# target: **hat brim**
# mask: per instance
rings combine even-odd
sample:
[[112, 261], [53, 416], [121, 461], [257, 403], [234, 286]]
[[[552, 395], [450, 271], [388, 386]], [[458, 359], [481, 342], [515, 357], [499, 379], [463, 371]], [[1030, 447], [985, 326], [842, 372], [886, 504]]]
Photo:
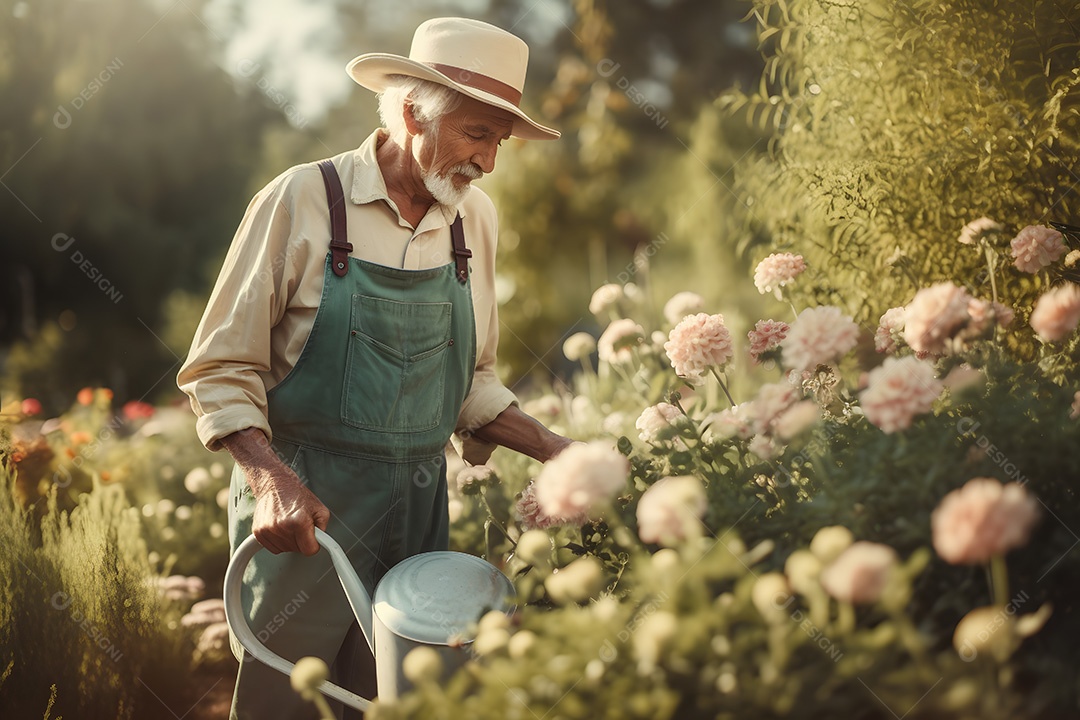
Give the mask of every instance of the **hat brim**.
[[493, 94], [458, 83], [442, 73], [423, 64], [398, 55], [379, 53], [369, 53], [354, 58], [346, 67], [347, 73], [358, 84], [377, 93], [385, 90], [390, 83], [389, 75], [404, 75], [434, 82], [451, 88], [471, 98], [509, 112], [517, 118], [512, 126], [511, 135], [524, 139], [546, 140], [559, 139], [561, 132], [537, 123], [515, 105]]

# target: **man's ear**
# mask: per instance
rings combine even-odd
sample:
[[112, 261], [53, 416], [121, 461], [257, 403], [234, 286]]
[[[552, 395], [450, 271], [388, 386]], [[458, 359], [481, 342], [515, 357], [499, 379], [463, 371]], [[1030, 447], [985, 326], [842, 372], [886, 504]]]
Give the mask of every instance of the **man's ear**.
[[410, 100], [406, 100], [403, 105], [403, 117], [406, 129], [409, 135], [413, 136], [421, 134], [423, 130], [423, 126], [416, 118], [413, 111], [413, 105]]

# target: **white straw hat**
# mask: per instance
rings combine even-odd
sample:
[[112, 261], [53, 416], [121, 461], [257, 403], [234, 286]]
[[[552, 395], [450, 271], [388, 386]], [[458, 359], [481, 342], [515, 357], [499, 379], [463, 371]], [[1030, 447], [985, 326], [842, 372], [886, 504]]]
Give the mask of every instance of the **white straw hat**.
[[557, 139], [561, 133], [534, 121], [518, 108], [522, 95], [528, 60], [528, 48], [525, 42], [513, 34], [484, 22], [462, 18], [437, 18], [425, 22], [416, 29], [408, 58], [386, 53], [369, 53], [358, 56], [347, 65], [347, 72], [357, 84], [376, 92], [386, 90], [389, 75], [399, 74], [439, 83], [477, 100], [512, 113], [517, 117], [510, 134], [525, 139]]

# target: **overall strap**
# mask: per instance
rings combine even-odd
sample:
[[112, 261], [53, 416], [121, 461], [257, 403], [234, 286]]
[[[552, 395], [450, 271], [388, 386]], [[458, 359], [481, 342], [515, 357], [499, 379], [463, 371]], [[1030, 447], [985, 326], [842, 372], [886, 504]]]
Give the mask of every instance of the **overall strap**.
[[459, 213], [450, 227], [453, 244], [453, 253], [455, 258], [456, 272], [456, 276], [459, 282], [463, 284], [467, 282], [469, 274], [468, 263], [468, 259], [472, 257], [473, 253], [466, 245], [464, 236], [462, 219]]
[[349, 256], [353, 249], [352, 245], [348, 241], [346, 210], [342, 185], [335, 166], [331, 160], [327, 159], [318, 163], [324, 182], [330, 214], [331, 224], [331, 237], [330, 248], [332, 259], [331, 266], [335, 276], [342, 277], [347, 274], [349, 265]]

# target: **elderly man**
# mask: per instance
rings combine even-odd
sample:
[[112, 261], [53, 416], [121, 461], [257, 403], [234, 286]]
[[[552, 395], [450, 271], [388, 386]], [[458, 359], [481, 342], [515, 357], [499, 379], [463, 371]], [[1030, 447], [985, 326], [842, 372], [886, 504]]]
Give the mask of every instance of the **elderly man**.
[[[226, 448], [236, 460], [229, 511], [232, 549], [251, 532], [272, 553], [256, 556], [244, 600], [251, 627], [270, 649], [291, 660], [312, 654], [330, 663], [334, 681], [371, 693], [372, 661], [325, 554], [319, 552], [313, 528], [324, 529], [344, 547], [369, 593], [388, 568], [414, 554], [448, 547], [447, 487], [444, 448], [455, 431], [467, 462], [484, 462], [498, 443], [545, 462], [570, 443], [523, 413], [494, 373], [499, 326], [494, 288], [497, 217], [490, 199], [469, 183], [492, 171], [500, 143], [507, 138], [555, 139], [558, 133], [531, 120], [519, 107], [529, 48], [517, 37], [483, 22], [450, 18], [427, 21], [416, 30], [409, 57], [366, 53], [347, 65], [354, 81], [378, 93], [383, 124], [355, 151], [286, 171], [254, 196], [234, 239], [177, 382], [191, 399], [201, 440], [211, 449]], [[285, 676], [255, 662], [241, 663], [231, 717], [282, 720], [315, 716], [291, 689]]]

